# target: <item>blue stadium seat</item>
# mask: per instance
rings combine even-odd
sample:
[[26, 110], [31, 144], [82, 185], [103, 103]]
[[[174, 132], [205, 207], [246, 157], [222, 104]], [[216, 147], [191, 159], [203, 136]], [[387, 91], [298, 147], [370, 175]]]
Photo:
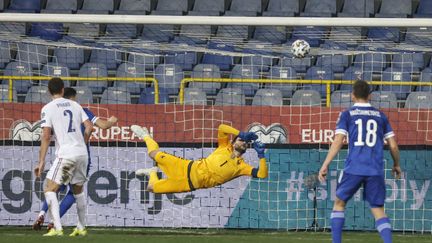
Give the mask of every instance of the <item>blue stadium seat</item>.
[[[212, 35], [215, 30], [215, 26], [213, 27], [209, 25], [182, 25], [180, 29], [180, 31], [179, 36], [175, 36], [174, 42], [179, 43], [202, 44], [206, 44]], [[189, 11], [189, 15], [192, 16], [219, 16], [219, 13], [213, 12]]]
[[316, 66], [319, 67], [330, 67], [330, 69], [334, 71], [332, 72], [337, 72], [342, 73], [349, 64], [348, 56], [346, 55], [332, 55], [328, 56], [324, 55], [319, 57], [318, 56]]
[[5, 68], [6, 63], [8, 63], [11, 59], [11, 57], [10, 46], [8, 42], [0, 42], [0, 68]]
[[152, 0], [121, 0], [119, 7], [120, 12], [121, 11], [125, 11], [140, 12], [141, 14], [145, 14], [146, 12], [150, 12], [152, 9]]
[[321, 106], [321, 97], [319, 92], [314, 90], [298, 90], [294, 92], [291, 102], [291, 106]]
[[[373, 75], [374, 74], [370, 71], [366, 71], [361, 68], [357, 67], [352, 67], [347, 68], [344, 73], [342, 77], [342, 80], [354, 81], [353, 82], [358, 80], [371, 81], [372, 81]], [[346, 90], [351, 91], [352, 89], [352, 84], [341, 84], [340, 86], [340, 90]]]
[[[273, 66], [269, 71], [269, 73], [267, 77], [269, 79], [285, 79], [292, 80], [297, 79], [297, 74], [295, 69], [291, 67], [287, 67]], [[293, 91], [296, 89], [297, 85], [295, 84], [291, 84], [271, 83], [267, 83], [265, 88], [269, 88], [276, 89], [280, 90], [284, 98], [285, 97], [292, 97]]]
[[402, 69], [411, 72], [416, 72], [425, 67], [423, 66], [425, 66], [423, 53], [400, 53], [398, 54], [393, 54], [392, 56], [392, 60], [391, 65], [393, 68]]
[[414, 17], [432, 17], [432, 2], [429, 0], [420, 0], [417, 10], [416, 15], [415, 13]]
[[41, 6], [41, 1], [39, 0], [11, 0], [9, 8], [11, 10], [15, 10], [21, 12], [40, 12]]
[[76, 11], [78, 7], [77, 2], [76, 0], [47, 0], [47, 3], [45, 9], [50, 10], [63, 10], [72, 11]]
[[[131, 24], [107, 24], [106, 31], [106, 36], [112, 37], [110, 36], [125, 38], [136, 38], [139, 32], [140, 26], [141, 25]], [[140, 10], [135, 11], [125, 10], [118, 10], [113, 13], [116, 15], [142, 15], [144, 11], [138, 11]]]
[[156, 10], [161, 11], [178, 11], [187, 12], [189, 9], [188, 0], [158, 0], [157, 3]]
[[330, 103], [331, 103], [331, 107], [338, 107], [347, 108], [352, 106], [353, 104], [351, 97], [351, 92], [343, 91], [336, 91], [331, 94]]
[[[142, 34], [140, 38], [140, 39], [147, 40], [164, 43], [165, 42], [169, 42], [174, 38], [174, 34], [176, 30], [174, 25], [161, 25], [155, 24], [157, 25], [149, 24], [150, 25], [145, 24], [143, 28]], [[178, 14], [164, 11], [155, 12], [157, 11], [152, 11], [152, 15], [180, 15], [182, 14]]]
[[154, 70], [158, 64], [159, 65], [161, 62], [161, 57], [159, 51], [144, 50], [139, 53], [130, 53], [128, 57], [128, 62], [129, 62], [134, 65], [144, 67], [144, 69], [149, 70]]
[[40, 103], [45, 104], [49, 103], [52, 99], [47, 86], [32, 86], [28, 91], [25, 98], [25, 103]]
[[27, 35], [34, 37], [38, 37], [45, 40], [57, 41], [61, 39], [63, 36], [64, 31], [63, 24], [61, 23], [32, 23], [31, 26], [31, 30], [29, 34]]
[[119, 51], [114, 51], [102, 49], [93, 49], [90, 56], [90, 62], [95, 63], [101, 63], [105, 65], [108, 69], [112, 70], [117, 69], [117, 65], [119, 65], [122, 61], [122, 53]]
[[90, 88], [85, 86], [75, 86], [77, 87], [73, 87], [76, 91], [77, 92], [76, 101], [80, 104], [93, 104], [93, 94]]
[[312, 64], [312, 58], [309, 56], [308, 56], [304, 58], [295, 58], [291, 56], [288, 56], [281, 59], [280, 60], [280, 66], [285, 67], [290, 67], [294, 68], [297, 72], [306, 72], [306, 71]]
[[[118, 78], [122, 77], [135, 78], [145, 78], [145, 70], [144, 66], [140, 65], [135, 65], [131, 63], [122, 63], [118, 68], [116, 73], [116, 77]], [[125, 87], [133, 94], [138, 94], [142, 92], [140, 91], [146, 87], [146, 83], [144, 82], [132, 81], [123, 81], [119, 80], [114, 83], [116, 87]]]
[[207, 105], [207, 100], [206, 93], [198, 88], [185, 88], [184, 91], [184, 104], [187, 105]]
[[[220, 69], [221, 70], [225, 71], [230, 70], [232, 64], [233, 66], [234, 62], [234, 58], [232, 56], [215, 54], [211, 53], [204, 53], [203, 58], [201, 63], [204, 64], [212, 64], [217, 65]], [[223, 43], [211, 42], [209, 42], [207, 46], [208, 49], [212, 49], [216, 51], [218, 50], [231, 52], [229, 51], [234, 51], [234, 46]]]
[[397, 42], [395, 43], [400, 42], [401, 31], [399, 28], [389, 27], [370, 27], [368, 30], [368, 35], [367, 33], [368, 39], [370, 39], [376, 41], [382, 41]]
[[260, 0], [232, 0], [230, 8], [230, 11], [241, 11], [250, 12], [261, 13], [262, 11], [262, 1]]
[[[197, 64], [193, 69], [191, 77], [194, 78], [209, 78], [220, 79], [221, 77], [221, 73], [219, 67], [213, 64]], [[221, 83], [219, 82], [195, 82], [195, 81], [189, 83], [189, 87], [196, 88], [198, 88], [204, 91], [205, 93], [210, 94], [216, 94], [217, 92], [221, 87]]]
[[[0, 84], [0, 103], [9, 103], [9, 86], [6, 84]], [[12, 102], [17, 102], [17, 92], [15, 88], [13, 88], [12, 93]]]
[[[155, 92], [154, 87], [146, 87], [141, 93], [138, 103], [141, 104], [155, 104]], [[164, 104], [169, 102], [169, 96], [166, 90], [162, 88], [159, 87], [159, 104]]]
[[131, 104], [131, 97], [129, 92], [126, 87], [107, 87], [102, 94], [100, 104]]
[[331, 17], [331, 16], [336, 14], [337, 10], [336, 1], [334, 0], [308, 0], [305, 5], [304, 14], [302, 12], [301, 16], [306, 16], [313, 17], [311, 16], [324, 17]]
[[[349, 44], [352, 45], [352, 43], [349, 43], [332, 40], [327, 40], [322, 44], [320, 46], [321, 49], [332, 50], [349, 50]], [[332, 55], [336, 55], [338, 54], [334, 54]], [[348, 39], [347, 41], [349, 41]]]
[[[280, 44], [286, 42], [287, 38], [287, 27], [285, 26], [257, 26], [254, 33], [253, 38], [254, 39], [259, 41], [268, 42], [275, 44]], [[294, 17], [294, 13], [272, 12], [265, 12], [264, 11], [263, 16], [270, 17]]]
[[[31, 67], [28, 63], [10, 62], [6, 67], [4, 71], [4, 76], [15, 76], [24, 77], [33, 76]], [[28, 89], [32, 86], [33, 82], [29, 80], [13, 80], [13, 87], [19, 94], [26, 93], [27, 93]], [[9, 80], [3, 80], [3, 84], [8, 84]]]
[[[432, 82], [432, 69], [430, 68], [424, 68], [426, 69], [422, 70], [420, 77], [420, 82]], [[425, 91], [432, 92], [432, 86], [418, 86], [416, 89], [416, 91]]]
[[340, 17], [368, 17], [372, 16], [375, 12], [374, 4], [374, 0], [364, 0], [358, 1], [360, 0], [345, 0], [344, 3], [343, 7], [342, 12], [337, 15]]
[[408, 96], [405, 103], [405, 108], [410, 109], [432, 109], [432, 92], [411, 92]]
[[99, 10], [112, 12], [114, 9], [114, 0], [84, 0], [83, 7], [82, 5], [82, 10], [95, 10], [99, 11]]
[[[252, 27], [244, 26], [229, 26], [223, 25], [225, 26], [219, 26], [217, 31], [216, 36], [222, 38], [226, 38], [230, 40], [232, 40], [236, 42], [245, 40], [249, 38], [252, 34]], [[224, 16], [237, 16], [254, 17], [258, 15], [254, 12], [238, 11], [226, 11]]]
[[167, 92], [169, 94], [176, 94], [178, 93], [181, 81], [184, 77], [184, 75], [183, 71], [180, 66], [173, 64], [161, 64], [156, 67], [155, 72], [155, 78], [158, 82], [160, 88], [164, 88]]
[[294, 27], [294, 29], [292, 33], [292, 36], [289, 42], [289, 44], [298, 39], [302, 39], [307, 41], [311, 47], [317, 47], [322, 43], [324, 38], [326, 38], [327, 35], [329, 31], [330, 30], [326, 27], [308, 26], [306, 27]]
[[412, 7], [412, 0], [382, 0], [380, 11], [379, 13], [374, 16], [377, 17], [390, 17], [405, 18], [408, 16], [412, 15], [413, 12]]
[[57, 62], [57, 63], [66, 65], [68, 68], [73, 69], [79, 69], [80, 65], [84, 63], [85, 62], [84, 57], [84, 51], [83, 49], [75, 48], [56, 48], [58, 49], [54, 49], [54, 55], [53, 62]]
[[372, 106], [379, 109], [386, 108], [397, 108], [397, 99], [395, 93], [387, 91], [373, 91], [371, 94], [371, 99], [370, 101]]
[[328, 38], [330, 40], [325, 40], [325, 42], [332, 41], [336, 41], [334, 42], [340, 43], [341, 41], [345, 43], [346, 45], [357, 46], [357, 43], [362, 40], [363, 36], [361, 27], [332, 27]]
[[273, 59], [272, 56], [274, 55], [272, 51], [272, 44], [270, 43], [254, 41], [248, 41], [243, 47], [243, 53], [247, 54], [251, 54], [254, 56], [243, 56], [242, 59], [241, 63], [244, 65], [254, 66], [258, 67], [260, 71], [268, 71], [270, 67], [271, 67], [273, 63]]
[[[193, 66], [197, 64], [197, 52], [193, 51], [184, 51], [182, 52], [178, 51], [168, 52], [164, 55], [165, 64], [175, 64], [179, 66], [185, 71], [191, 71], [193, 67]], [[186, 44], [182, 44], [183, 46], [187, 46]]]
[[0, 23], [0, 32], [4, 34], [2, 35], [19, 35], [21, 36], [26, 35], [26, 23], [10, 22], [6, 22], [8, 23]]
[[[86, 63], [80, 68], [79, 73], [79, 77], [83, 77], [87, 78], [94, 77], [107, 77], [108, 73], [107, 69], [105, 65], [100, 63]], [[89, 87], [92, 91], [94, 93], [98, 93], [98, 94], [102, 93], [105, 88], [107, 87], [108, 83], [107, 81], [78, 81], [76, 86], [85, 86]]]
[[31, 67], [36, 69], [40, 69], [41, 65], [48, 62], [48, 49], [46, 45], [39, 45], [23, 43], [18, 43], [17, 60], [18, 60], [23, 63], [28, 63], [32, 66]]
[[300, 9], [300, 7], [299, 0], [269, 0], [268, 6], [267, 9], [268, 12], [278, 12], [285, 13], [290, 15], [299, 13]]
[[[230, 77], [232, 79], [260, 79], [259, 70], [256, 66], [249, 66], [238, 64], [233, 67]], [[232, 82], [227, 84], [227, 87], [232, 88], [238, 88], [242, 90], [245, 95], [250, 96], [254, 95], [256, 91], [256, 90], [260, 88], [260, 84], [258, 83], [244, 83]]]
[[246, 101], [245, 96], [241, 89], [237, 88], [224, 88], [219, 91], [219, 92], [216, 97], [215, 101], [215, 105], [227, 106], [236, 105], [245, 105]]
[[[68, 67], [62, 64], [55, 63], [51, 62], [52, 63], [48, 63], [42, 68], [40, 76], [51, 77], [70, 77], [70, 71]], [[69, 80], [67, 80], [63, 79], [65, 87], [69, 87], [71, 85], [70, 84]], [[40, 84], [46, 86], [48, 85], [48, 80], [42, 80], [41, 79]]]
[[195, 1], [193, 8], [194, 11], [207, 11], [218, 12], [220, 13], [225, 11], [225, 0], [198, 0], [200, 1]]
[[361, 54], [357, 54], [354, 59], [354, 67], [357, 67], [362, 69], [365, 71], [369, 71], [381, 73], [383, 69], [387, 67], [388, 65], [386, 56], [382, 53], [365, 53]]
[[409, 44], [413, 44], [425, 46], [429, 46], [432, 45], [432, 28], [422, 27], [412, 27], [407, 29], [405, 37], [405, 43]]
[[[389, 67], [390, 68], [385, 69], [382, 75], [382, 81], [394, 81], [396, 82], [401, 81], [405, 81], [407, 82], [412, 81], [410, 73], [403, 70]], [[411, 87], [409, 86], [395, 85], [382, 85], [380, 90], [385, 91], [391, 91], [395, 93], [396, 93], [396, 97], [399, 99], [405, 99], [410, 92], [411, 92]]]
[[252, 105], [257, 106], [282, 106], [283, 104], [283, 100], [281, 91], [277, 89], [258, 89], [252, 101]]
[[100, 28], [99, 24], [91, 24], [85, 23], [87, 24], [83, 24], [77, 23], [79, 24], [67, 24], [68, 30], [68, 34], [69, 35], [64, 37], [67, 41], [68, 40], [68, 36], [75, 38], [84, 40], [88, 39], [89, 40], [93, 40], [99, 36], [100, 34]]
[[[307, 71], [304, 79], [307, 80], [334, 80], [334, 72], [328, 67], [317, 67], [316, 66], [309, 68]], [[326, 95], [326, 85], [324, 84], [303, 84], [303, 87], [310, 87], [310, 89], [318, 91], [324, 98]], [[331, 91], [335, 91], [335, 85], [330, 85], [331, 87]]]

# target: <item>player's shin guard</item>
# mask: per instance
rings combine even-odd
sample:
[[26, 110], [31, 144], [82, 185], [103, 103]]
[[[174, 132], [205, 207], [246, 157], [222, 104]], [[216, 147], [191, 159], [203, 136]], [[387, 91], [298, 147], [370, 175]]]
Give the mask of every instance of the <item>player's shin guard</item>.
[[75, 198], [71, 190], [69, 190], [65, 197], [63, 199], [60, 204], [60, 218], [63, 217], [63, 216], [75, 202]]
[[146, 136], [144, 139], [144, 140], [146, 144], [148, 149], [148, 150], [149, 155], [152, 151], [159, 150], [159, 146], [158, 143], [149, 136]]
[[50, 215], [51, 216], [56, 230], [62, 230], [59, 211], [59, 203], [57, 198], [57, 194], [54, 192], [45, 192], [45, 197], [49, 207]]
[[344, 215], [344, 211], [333, 211], [331, 214], [331, 225], [332, 237], [333, 243], [341, 243], [342, 241], [342, 231], [344, 224], [345, 219]]
[[86, 222], [86, 200], [84, 192], [81, 193], [77, 195], [73, 195], [75, 196], [77, 209], [78, 219], [77, 229], [81, 230], [85, 228]]
[[377, 220], [376, 221], [376, 227], [384, 243], [391, 243], [392, 241], [392, 233], [391, 226], [389, 218], [385, 217]]

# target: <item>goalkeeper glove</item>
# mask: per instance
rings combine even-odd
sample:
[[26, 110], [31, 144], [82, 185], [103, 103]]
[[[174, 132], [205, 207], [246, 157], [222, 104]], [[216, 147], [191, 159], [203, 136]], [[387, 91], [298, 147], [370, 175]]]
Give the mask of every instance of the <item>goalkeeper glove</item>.
[[253, 144], [253, 146], [257, 153], [258, 154], [258, 158], [260, 158], [260, 159], [265, 157], [264, 153], [265, 151], [265, 144], [261, 143], [263, 142], [255, 141]]
[[244, 141], [249, 142], [253, 140], [259, 139], [258, 138], [258, 137], [255, 133], [251, 132], [240, 132], [238, 136], [240, 138]]

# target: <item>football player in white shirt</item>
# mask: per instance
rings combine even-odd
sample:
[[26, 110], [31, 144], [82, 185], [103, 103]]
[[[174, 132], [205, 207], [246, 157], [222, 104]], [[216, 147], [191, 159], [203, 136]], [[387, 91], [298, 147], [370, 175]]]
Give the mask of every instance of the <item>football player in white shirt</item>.
[[[82, 107], [74, 101], [63, 98], [64, 88], [64, 82], [59, 78], [52, 78], [48, 84], [48, 89], [52, 96], [53, 100], [42, 108], [41, 117], [42, 137], [39, 158], [39, 164], [35, 171], [36, 177], [40, 177], [44, 169], [46, 154], [50, 143], [52, 131], [56, 139], [56, 158], [46, 176], [46, 183], [44, 193], [49, 206], [49, 212], [54, 223], [54, 228], [43, 236], [59, 236], [63, 235], [63, 229], [60, 221], [59, 204], [56, 193], [62, 184], [72, 184], [77, 206], [78, 222], [75, 231], [85, 231], [85, 213], [86, 207], [85, 196], [83, 192], [83, 186], [86, 180], [86, 174], [88, 159], [88, 154], [86, 145], [91, 134], [93, 127]], [[85, 126], [84, 136], [81, 130], [81, 123]]]

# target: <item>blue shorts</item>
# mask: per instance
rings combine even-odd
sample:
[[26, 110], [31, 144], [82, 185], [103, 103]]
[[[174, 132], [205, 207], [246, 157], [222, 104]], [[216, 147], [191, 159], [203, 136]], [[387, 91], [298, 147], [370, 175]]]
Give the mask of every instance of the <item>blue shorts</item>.
[[343, 200], [345, 203], [357, 192], [359, 188], [363, 185], [363, 196], [364, 200], [368, 202], [371, 208], [383, 207], [384, 205], [386, 194], [386, 189], [384, 176], [361, 176], [349, 174], [344, 172], [340, 181], [337, 186], [336, 195], [339, 199]]

